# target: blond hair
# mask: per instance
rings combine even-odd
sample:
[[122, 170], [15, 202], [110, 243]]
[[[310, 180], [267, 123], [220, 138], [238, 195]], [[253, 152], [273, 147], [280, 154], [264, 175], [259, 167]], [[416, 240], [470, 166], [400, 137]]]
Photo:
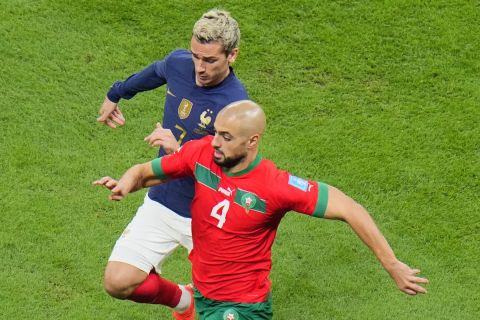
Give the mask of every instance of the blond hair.
[[195, 24], [193, 28], [193, 36], [201, 43], [206, 43], [214, 41], [222, 42], [226, 55], [228, 55], [234, 48], [238, 48], [240, 40], [240, 30], [237, 21], [226, 11], [216, 9], [212, 9], [202, 15], [202, 16]]

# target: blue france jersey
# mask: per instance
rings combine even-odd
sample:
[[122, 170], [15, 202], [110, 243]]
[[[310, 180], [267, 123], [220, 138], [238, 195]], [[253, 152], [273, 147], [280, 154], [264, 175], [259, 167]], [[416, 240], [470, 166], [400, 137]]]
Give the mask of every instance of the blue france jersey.
[[[181, 145], [190, 140], [202, 138], [206, 135], [214, 133], [213, 125], [218, 112], [227, 105], [238, 100], [248, 99], [248, 94], [243, 86], [231, 69], [227, 78], [218, 85], [211, 87], [200, 87], [196, 85], [194, 67], [191, 52], [186, 50], [175, 50], [163, 60], [155, 62], [140, 72], [131, 76], [123, 82], [116, 82], [111, 88], [107, 95], [111, 101], [117, 102], [121, 99], [131, 99], [136, 93], [154, 89], [167, 83], [167, 91], [162, 126], [171, 130]], [[191, 218], [190, 207], [194, 193], [194, 183], [192, 178], [184, 178], [165, 183], [158, 186], [151, 187], [148, 194], [151, 199], [160, 203], [182, 216]], [[160, 147], [159, 156], [163, 156], [166, 152]]]

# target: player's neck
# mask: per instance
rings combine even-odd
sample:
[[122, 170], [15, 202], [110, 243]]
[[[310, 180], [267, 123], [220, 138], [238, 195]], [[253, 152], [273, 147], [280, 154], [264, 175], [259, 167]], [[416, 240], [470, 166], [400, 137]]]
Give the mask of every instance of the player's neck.
[[209, 86], [216, 86], [223, 82], [229, 75], [230, 73], [230, 68], [228, 68], [225, 74], [214, 83], [213, 83]]

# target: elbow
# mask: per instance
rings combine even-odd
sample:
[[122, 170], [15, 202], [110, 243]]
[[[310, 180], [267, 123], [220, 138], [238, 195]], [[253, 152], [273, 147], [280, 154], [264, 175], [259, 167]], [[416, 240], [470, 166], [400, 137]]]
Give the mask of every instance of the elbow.
[[363, 206], [356, 202], [352, 199], [349, 199], [348, 203], [343, 209], [341, 213], [337, 216], [339, 220], [344, 222], [350, 224], [354, 221], [358, 220], [366, 211], [363, 207]]

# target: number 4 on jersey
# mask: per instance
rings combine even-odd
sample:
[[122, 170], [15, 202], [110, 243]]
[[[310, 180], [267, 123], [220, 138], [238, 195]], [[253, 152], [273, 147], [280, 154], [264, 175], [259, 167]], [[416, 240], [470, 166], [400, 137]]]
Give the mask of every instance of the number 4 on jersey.
[[218, 221], [217, 228], [222, 228], [226, 220], [226, 216], [230, 205], [230, 202], [226, 199], [225, 199], [213, 207], [211, 212], [211, 216], [219, 220]]

